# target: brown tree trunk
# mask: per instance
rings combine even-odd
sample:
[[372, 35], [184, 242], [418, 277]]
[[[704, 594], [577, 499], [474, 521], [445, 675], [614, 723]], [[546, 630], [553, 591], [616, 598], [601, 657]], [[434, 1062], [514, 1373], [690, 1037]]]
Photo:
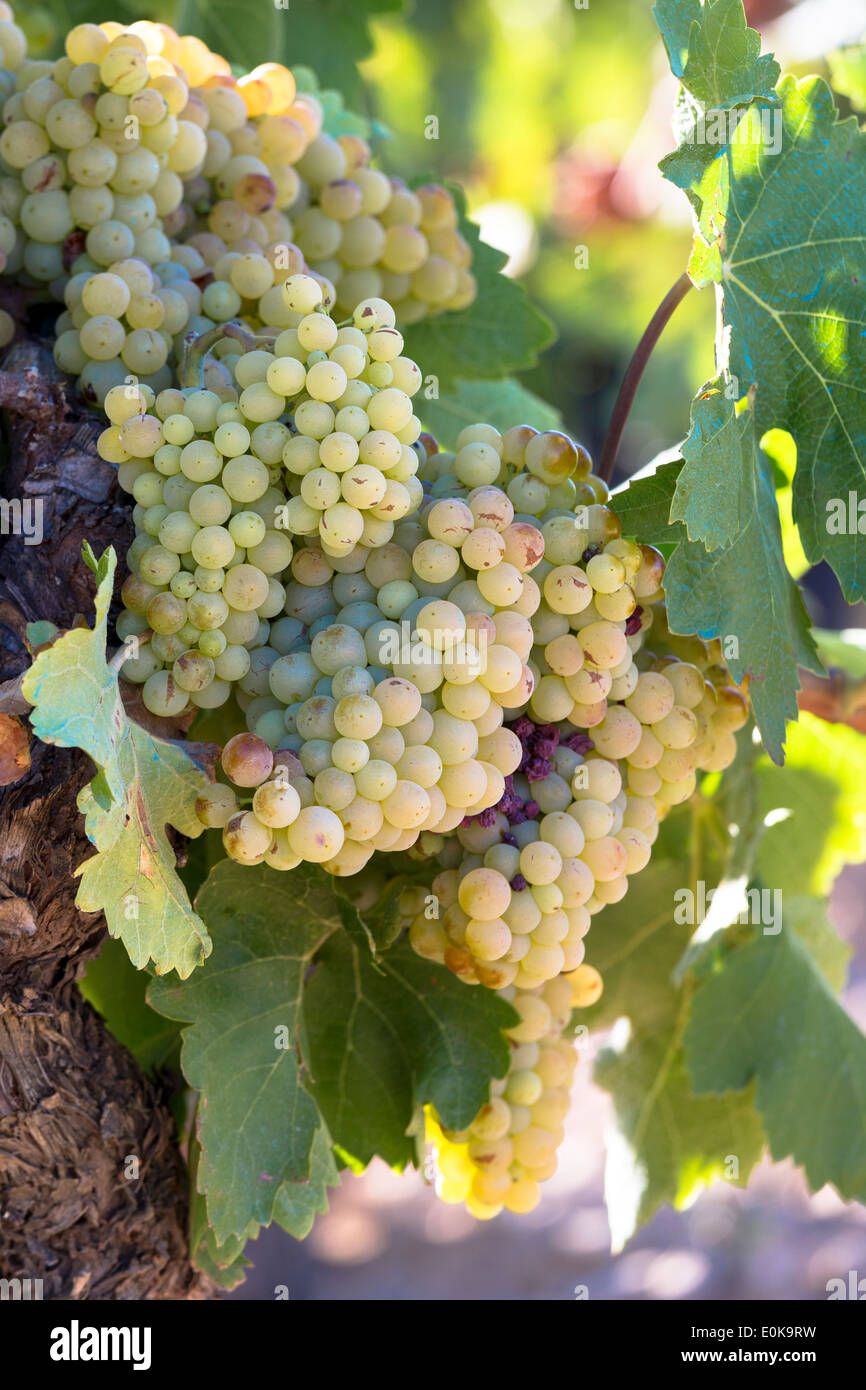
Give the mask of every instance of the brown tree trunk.
[[121, 560], [131, 537], [129, 509], [117, 494], [114, 472], [94, 452], [100, 422], [72, 401], [45, 350], [27, 342], [10, 348], [0, 380], [0, 404], [8, 411], [3, 498], [42, 500], [42, 543], [28, 546], [22, 536], [6, 536], [0, 563], [0, 754], [0, 781], [6, 785], [0, 806], [0, 1278], [42, 1279], [44, 1298], [126, 1300], [210, 1297], [214, 1287], [190, 1266], [187, 1237], [187, 1179], [164, 1086], [150, 1082], [81, 995], [75, 981], [87, 959], [97, 953], [106, 928], [102, 916], [77, 912], [73, 871], [91, 852], [76, 805], [77, 792], [94, 772], [85, 754], [32, 742], [15, 680], [31, 660], [25, 644], [25, 624], [47, 618], [63, 629], [93, 613], [93, 576], [80, 559], [82, 542], [88, 540], [97, 554], [113, 543]]

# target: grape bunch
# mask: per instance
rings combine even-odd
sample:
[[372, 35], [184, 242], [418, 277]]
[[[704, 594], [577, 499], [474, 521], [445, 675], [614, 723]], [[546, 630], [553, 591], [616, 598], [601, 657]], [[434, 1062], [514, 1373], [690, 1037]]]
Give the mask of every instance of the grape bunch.
[[430, 1116], [444, 1194], [482, 1217], [534, 1207], [540, 1182], [554, 1171], [574, 1053], [561, 1036], [570, 1009], [597, 998], [601, 979], [583, 957], [591, 918], [622, 898], [649, 859], [664, 816], [694, 793], [698, 772], [721, 770], [736, 754], [735, 732], [749, 716], [746, 695], [731, 684], [718, 645], [670, 633], [664, 601], [662, 555], [627, 538], [585, 451], [560, 432], [472, 425], [459, 434], [453, 455], [439, 450], [411, 410], [421, 371], [405, 357], [391, 306], [377, 297], [357, 305], [352, 324], [339, 328], [327, 310], [321, 281], [297, 270], [279, 291], [293, 325], [255, 341], [230, 328], [206, 349], [226, 376], [224, 398], [207, 389], [115, 388], [105, 399], [111, 424], [99, 444], [136, 500], [136, 527], [118, 632], [142, 639], [125, 670], [157, 714], [228, 704], [240, 729], [223, 748], [220, 780], [200, 796], [196, 810], [204, 826], [221, 829], [225, 852], [234, 862], [288, 871], [307, 861], [340, 878], [376, 877], [376, 856], [405, 852], [428, 881], [430, 892], [406, 892], [403, 905], [410, 946], [468, 984], [497, 990], [519, 1009], [512, 1069], [466, 1135], [449, 1134]]
[[[65, 56], [53, 62], [27, 59], [25, 37], [4, 3], [0, 47], [4, 125], [0, 153], [6, 175], [0, 183], [0, 269], [65, 303], [56, 325], [55, 359], [90, 400], [102, 405], [108, 390], [134, 376], [159, 391], [176, 383], [187, 338], [239, 318], [254, 333], [276, 334], [298, 324], [281, 291], [287, 278], [302, 271], [321, 285], [320, 300], [351, 315], [360, 302], [389, 291], [406, 323], [441, 309], [465, 307], [475, 295], [470, 248], [457, 230], [457, 214], [450, 192], [433, 184], [414, 193], [370, 166], [370, 148], [360, 137], [323, 135], [323, 110], [315, 96], [297, 91], [292, 72], [269, 62], [236, 79], [227, 62], [199, 40], [150, 21], [77, 25], [67, 34]], [[323, 254], [324, 225], [337, 232], [339, 255]], [[12, 340], [15, 322], [2, 310], [0, 344]], [[329, 213], [310, 203], [315, 193], [323, 194]], [[389, 271], [388, 265], [410, 265], [414, 275]], [[328, 169], [334, 174], [321, 188], [315, 179]]]

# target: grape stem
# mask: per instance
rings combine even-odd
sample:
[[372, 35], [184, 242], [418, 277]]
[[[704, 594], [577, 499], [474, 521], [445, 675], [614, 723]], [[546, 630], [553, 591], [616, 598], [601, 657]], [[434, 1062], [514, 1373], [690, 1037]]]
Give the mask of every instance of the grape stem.
[[611, 481], [622, 436], [641, 378], [654, 348], [664, 328], [677, 307], [693, 287], [693, 282], [685, 271], [670, 289], [654, 313], [634, 352], [624, 377], [612, 411], [610, 422], [599, 460], [598, 474], [606, 483]]

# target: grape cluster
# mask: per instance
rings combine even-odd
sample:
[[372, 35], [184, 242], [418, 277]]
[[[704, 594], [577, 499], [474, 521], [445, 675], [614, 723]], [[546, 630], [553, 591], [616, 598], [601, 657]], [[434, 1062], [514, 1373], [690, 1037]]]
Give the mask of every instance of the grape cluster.
[[[6, 174], [0, 185], [0, 267], [29, 285], [45, 287], [66, 305], [56, 325], [55, 357], [60, 368], [76, 376], [82, 392], [101, 406], [109, 389], [133, 375], [158, 391], [173, 384], [187, 338], [239, 317], [252, 331], [275, 335], [298, 322], [281, 292], [287, 277], [302, 271], [321, 285], [318, 299], [351, 315], [361, 301], [389, 292], [406, 324], [443, 308], [463, 308], [475, 295], [470, 248], [458, 231], [456, 207], [448, 190], [432, 185], [414, 193], [370, 166], [370, 147], [357, 136], [330, 137], [322, 133], [323, 109], [314, 95], [297, 92], [293, 73], [278, 63], [265, 63], [241, 78], [201, 41], [152, 22], [75, 26], [66, 37], [66, 55], [54, 62], [27, 60], [25, 37], [3, 5], [0, 84], [4, 121], [0, 152]], [[0, 321], [0, 345], [11, 340], [15, 325], [5, 310]]]
[[729, 765], [749, 709], [744, 694], [731, 685], [717, 644], [671, 634], [663, 598], [663, 558], [624, 537], [604, 484], [593, 477], [586, 452], [560, 433], [469, 426], [446, 455], [422, 432], [410, 404], [421, 373], [406, 357], [387, 302], [364, 300], [341, 330], [326, 311], [321, 281], [296, 271], [279, 292], [294, 321], [260, 347], [227, 330], [215, 359], [229, 381], [223, 402], [215, 391], [117, 388], [105, 398], [112, 424], [99, 443], [136, 499], [136, 527], [120, 635], [153, 633], [126, 669], [157, 714], [232, 702], [246, 725], [223, 749], [221, 780], [200, 797], [196, 810], [205, 826], [221, 828], [226, 854], [240, 864], [287, 870], [309, 861], [340, 877], [375, 876], [375, 855], [405, 852], [431, 875], [430, 891], [405, 894], [409, 943], [420, 956], [442, 964], [466, 983], [498, 990], [519, 1009], [511, 1071], [466, 1135], [449, 1134], [430, 1116], [444, 1194], [482, 1217], [534, 1207], [540, 1182], [554, 1171], [574, 1050], [560, 1038], [570, 1008], [597, 998], [601, 979], [583, 959], [591, 918], [625, 895], [631, 878], [647, 865], [662, 818], [695, 790], [697, 772]]

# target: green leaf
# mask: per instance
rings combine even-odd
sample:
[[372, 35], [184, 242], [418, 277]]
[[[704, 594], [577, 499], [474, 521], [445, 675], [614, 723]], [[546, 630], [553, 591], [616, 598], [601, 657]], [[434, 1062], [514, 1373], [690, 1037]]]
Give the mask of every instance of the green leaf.
[[[691, 982], [678, 989], [671, 978], [693, 928], [675, 921], [676, 895], [686, 886], [681, 863], [653, 861], [641, 876], [639, 913], [627, 901], [605, 907], [603, 932], [593, 944], [592, 961], [602, 974], [606, 988], [598, 1004], [576, 1016], [592, 1028], [608, 1027], [621, 1018], [628, 1018], [628, 1030], [615, 1030], [610, 1047], [600, 1055], [594, 1078], [613, 1095], [616, 1128], [608, 1147], [606, 1194], [614, 1248], [618, 1250], [667, 1201], [681, 1207], [714, 1177], [723, 1175], [744, 1182], [761, 1152], [761, 1133], [750, 1095], [726, 1095], [718, 1099], [697, 1099], [691, 1092], [683, 1065], [681, 1042], [689, 1006]], [[739, 1159], [736, 1172], [727, 1161], [732, 1154]]]
[[327, 1189], [338, 1184], [339, 1174], [333, 1155], [330, 1137], [326, 1128], [321, 1125], [313, 1138], [309, 1177], [303, 1181], [285, 1181], [279, 1189], [274, 1207], [274, 1218], [280, 1226], [297, 1239], [303, 1239], [312, 1228], [316, 1215], [325, 1214], [328, 1209]]
[[787, 891], [784, 900], [784, 919], [786, 928], [794, 932], [831, 989], [837, 993], [844, 989], [848, 976], [848, 966], [853, 953], [851, 947], [841, 939], [827, 916], [827, 905], [825, 900], [802, 896], [793, 896]]
[[54, 623], [48, 620], [41, 620], [27, 623], [25, 627], [25, 638], [28, 648], [31, 652], [45, 643], [50, 641], [59, 634], [60, 630]]
[[797, 468], [794, 480], [794, 514], [807, 558], [815, 564], [825, 557], [835, 570], [847, 600], [853, 601], [866, 593], [866, 551], [858, 533], [859, 516], [848, 517], [849, 497], [862, 492], [866, 470], [866, 407], [862, 387], [866, 356], [861, 292], [866, 279], [866, 239], [858, 232], [866, 193], [866, 140], [854, 118], [839, 123], [830, 90], [820, 78], [781, 81], [781, 146], [778, 152], [762, 136], [757, 118], [708, 170], [697, 189], [702, 208], [691, 272], [698, 283], [719, 282], [723, 288], [723, 318], [730, 335], [729, 367], [744, 394], [756, 383], [755, 410], [758, 436], [773, 428], [788, 430], [797, 444]]
[[158, 974], [173, 970], [185, 978], [207, 954], [210, 945], [207, 930], [193, 910], [175, 868], [175, 855], [165, 830], [167, 823], [192, 839], [203, 832], [194, 810], [195, 799], [208, 780], [179, 745], [158, 739], [128, 719], [120, 697], [116, 665], [106, 661], [107, 620], [116, 561], [114, 550], [106, 550], [97, 565], [88, 549], [84, 556], [96, 571], [97, 584], [95, 628], [77, 628], [65, 633], [36, 659], [21, 683], [23, 694], [34, 706], [30, 724], [43, 742], [83, 749], [100, 769], [92, 783], [81, 791], [77, 803], [85, 815], [86, 834], [99, 852], [76, 870], [82, 879], [75, 903], [84, 911], [104, 911], [110, 935], [121, 938], [135, 967], [142, 968], [152, 959]]
[[589, 1009], [580, 1011], [579, 1018], [593, 1030], [609, 1028], [621, 1017], [629, 1017], [633, 1032], [651, 1034], [662, 1029], [669, 1017], [675, 992], [670, 976], [693, 929], [674, 923], [675, 894], [687, 885], [683, 864], [672, 860], [659, 862], [654, 858], [642, 873], [640, 882], [641, 910], [638, 914], [627, 898], [618, 904], [608, 904], [604, 911], [604, 930], [591, 937], [591, 962], [603, 977], [604, 989], [600, 1001]]
[[772, 98], [780, 70], [771, 56], [761, 56], [761, 35], [748, 27], [742, 0], [669, 0], [657, 0], [653, 12], [669, 54], [672, 71], [705, 110], [717, 110], [745, 104], [758, 97]]
[[[440, 392], [453, 392], [459, 380], [501, 377], [534, 366], [539, 352], [552, 344], [555, 335], [552, 324], [528, 299], [524, 287], [500, 272], [508, 257], [480, 240], [479, 228], [466, 217], [464, 193], [457, 186], [449, 184], [460, 212], [460, 231], [472, 248], [472, 272], [478, 284], [477, 298], [464, 310], [440, 313], [403, 329], [406, 353], [421, 364], [425, 379], [434, 374]], [[415, 187], [424, 179], [411, 180]]]
[[212, 871], [196, 901], [214, 936], [214, 952], [204, 968], [184, 984], [158, 980], [150, 986], [149, 1001], [161, 1014], [192, 1024], [183, 1033], [182, 1066], [189, 1084], [202, 1093], [198, 1130], [203, 1152], [198, 1185], [207, 1198], [208, 1218], [220, 1245], [230, 1236], [246, 1236], [251, 1223], [266, 1224], [272, 1219], [280, 1185], [284, 1180], [303, 1181], [309, 1177], [312, 1146], [320, 1121], [316, 1106], [302, 1086], [296, 1040], [304, 973], [319, 944], [340, 925], [339, 905], [325, 875], [308, 865], [282, 876], [265, 866], [243, 867], [225, 860]]
[[533, 394], [512, 377], [499, 381], [457, 381], [453, 390], [436, 399], [419, 401], [417, 408], [423, 424], [435, 437], [441, 449], [452, 450], [458, 434], [467, 425], [482, 422], [490, 424], [502, 432], [519, 423], [525, 423], [541, 431], [561, 428], [561, 413]]
[[848, 98], [855, 110], [862, 112], [866, 111], [866, 45], [853, 45], [832, 52], [827, 55], [831, 76], [831, 85], [834, 90]]
[[686, 1059], [695, 1090], [702, 1094], [742, 1089], [757, 1081], [756, 1101], [774, 1159], [790, 1156], [803, 1167], [812, 1190], [832, 1182], [844, 1199], [866, 1200], [866, 1131], [860, 1121], [866, 1107], [866, 1040], [841, 1007], [797, 933], [783, 928], [779, 935], [760, 935], [727, 955], [714, 972], [707, 975], [697, 987], [685, 1036]]
[[346, 109], [343, 92], [333, 90], [321, 90], [316, 75], [311, 68], [293, 66], [292, 71], [298, 91], [314, 95], [322, 107], [323, 118], [322, 129], [324, 133], [335, 138], [345, 134], [354, 134], [366, 139], [384, 137], [387, 133], [384, 127], [365, 116]]
[[[323, 86], [339, 90], [346, 98], [361, 104], [367, 99], [357, 65], [372, 54], [374, 47], [371, 25], [379, 15], [403, 13], [404, 0], [291, 0], [286, 8], [278, 11], [282, 61], [307, 64], [317, 72]], [[273, 0], [257, 0], [258, 3], [273, 3]]]
[[763, 759], [759, 765], [759, 792], [761, 815], [767, 824], [758, 850], [757, 872], [766, 884], [784, 884], [790, 893], [826, 897], [842, 866], [866, 859], [866, 823], [863, 788], [866, 783], [866, 742], [862, 735], [840, 723], [830, 724], [804, 711], [798, 723], [790, 727], [785, 771]]
[[644, 543], [675, 545], [687, 541], [687, 533], [682, 523], [670, 521], [671, 506], [682, 464], [681, 458], [658, 465], [652, 474], [630, 481], [628, 485], [615, 491], [613, 505], [622, 525], [624, 535], [637, 538]]
[[736, 412], [729, 382], [723, 374], [703, 386], [692, 403], [690, 433], [681, 447], [683, 460], [672, 502], [670, 518], [685, 523], [689, 539], [702, 541], [709, 552], [733, 542], [747, 522], [750, 507], [754, 502], [752, 478], [756, 460], [753, 420], [748, 411]]
[[150, 978], [147, 972], [133, 968], [123, 944], [108, 937], [104, 942], [98, 956], [88, 962], [84, 976], [78, 982], [81, 993], [103, 1017], [111, 1034], [132, 1053], [142, 1070], [149, 1073], [177, 1060], [180, 1031], [176, 1024], [155, 1012], [146, 1002], [146, 991]]
[[506, 1073], [510, 1047], [501, 1030], [514, 1023], [513, 1009], [489, 990], [468, 990], [449, 971], [417, 956], [403, 940], [374, 963], [357, 927], [353, 934], [337, 933], [324, 944], [304, 996], [304, 1055], [310, 1070], [310, 1087], [335, 1142], [354, 1165], [361, 1168], [377, 1153], [395, 1168], [412, 1161], [415, 1147], [409, 1130], [417, 1106], [433, 1103], [446, 1127], [464, 1129], [488, 1098], [490, 1079]]
[[93, 628], [80, 627], [68, 631], [47, 651], [40, 654], [23, 677], [22, 694], [35, 708], [29, 719], [34, 732], [43, 742], [82, 749], [100, 766], [106, 769], [104, 776], [109, 794], [118, 800], [123, 796], [124, 786], [117, 769], [117, 751], [123, 736], [124, 717], [116, 674], [107, 666], [106, 655], [108, 610], [111, 601], [116, 560], [115, 552], [110, 547], [102, 556], [96, 568], [95, 622]]
[[[765, 747], [775, 761], [782, 761], [786, 721], [797, 717], [798, 664], [816, 672], [821, 669], [810, 633], [810, 621], [799, 590], [784, 566], [779, 523], [770, 464], [755, 451], [750, 480], [750, 497], [746, 521], [733, 543], [709, 555], [702, 544], [684, 539], [681, 523], [669, 528], [665, 521], [665, 498], [670, 509], [681, 467], [678, 461], [661, 466], [651, 478], [638, 480], [615, 497], [624, 534], [655, 543], [680, 540], [667, 566], [664, 585], [672, 631], [721, 637], [731, 671], [737, 683], [750, 676], [749, 695]], [[739, 650], [735, 656], [726, 638], [736, 638]]]
[[[243, 1283], [246, 1269], [252, 1264], [243, 1254], [248, 1242], [259, 1235], [261, 1226], [253, 1220], [242, 1235], [229, 1237], [219, 1244], [214, 1229], [209, 1223], [206, 1199], [198, 1189], [197, 1179], [201, 1158], [201, 1145], [194, 1135], [190, 1144], [190, 1249], [194, 1264], [228, 1291]], [[283, 1181], [275, 1195], [273, 1219], [296, 1239], [304, 1239], [312, 1228], [316, 1216], [328, 1211], [327, 1189], [339, 1183], [339, 1173], [333, 1157], [329, 1136], [324, 1126], [319, 1126], [314, 1135], [311, 1151], [309, 1177], [300, 1181]]]
[[693, 24], [699, 22], [701, 11], [701, 0], [658, 0], [653, 9], [653, 15], [667, 49], [671, 68], [674, 75], [681, 79], [683, 75], [688, 58], [689, 43]]
[[371, 906], [360, 906], [353, 900], [353, 885], [351, 879], [335, 878], [334, 883], [335, 891], [349, 902], [358, 914], [359, 920], [366, 935], [369, 948], [374, 955], [389, 948], [399, 936], [402, 929], [400, 906], [401, 895], [409, 880], [404, 873], [390, 879], [380, 897]]
[[[190, 1198], [189, 1225], [189, 1240], [190, 1254], [193, 1264], [227, 1292], [244, 1282], [246, 1268], [250, 1267], [250, 1261], [244, 1258], [245, 1237], [229, 1237], [221, 1246], [217, 1241], [212, 1227], [208, 1225], [205, 1197], [198, 1191], [197, 1176], [201, 1158], [201, 1147], [197, 1137], [194, 1133], [189, 1144]], [[251, 1226], [249, 1234], [254, 1235], [259, 1228]]]
[[678, 186], [688, 190], [698, 210], [702, 205], [693, 188], [733, 137], [739, 138], [739, 119], [753, 101], [776, 103], [775, 89], [780, 69], [771, 56], [760, 56], [761, 36], [747, 26], [742, 0], [677, 0], [659, 0], [653, 11], [669, 54], [672, 71], [682, 82], [675, 109], [675, 124], [681, 141], [677, 150], [661, 162], [662, 173]]

